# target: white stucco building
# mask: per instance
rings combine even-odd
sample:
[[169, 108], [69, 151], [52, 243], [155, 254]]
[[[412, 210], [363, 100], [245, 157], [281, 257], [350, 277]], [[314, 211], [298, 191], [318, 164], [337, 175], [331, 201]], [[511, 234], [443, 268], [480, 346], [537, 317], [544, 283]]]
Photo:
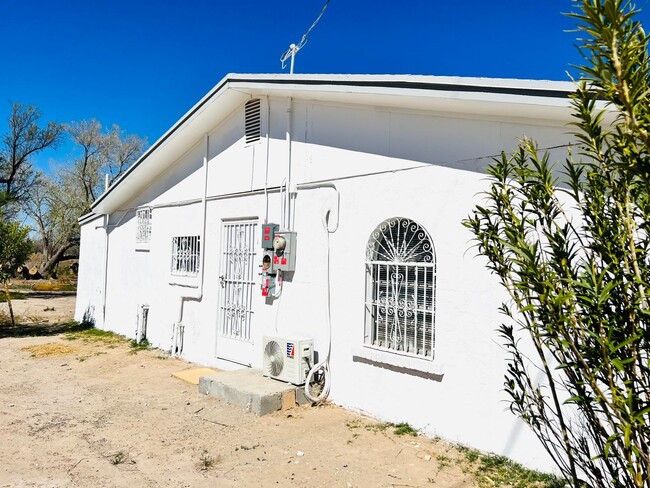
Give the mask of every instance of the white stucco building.
[[[461, 224], [486, 189], [485, 168], [493, 156], [516, 147], [518, 138], [530, 136], [561, 158], [569, 141], [571, 83], [412, 76], [324, 75], [228, 75], [169, 130], [133, 166], [93, 204], [92, 213], [81, 219], [81, 250], [76, 319], [91, 318], [97, 326], [134, 338], [146, 315], [146, 337], [154, 346], [174, 351], [190, 361], [220, 368], [262, 367], [263, 335], [312, 338], [320, 359], [327, 355], [330, 334], [327, 316], [331, 309], [331, 401], [388, 421], [407, 422], [426, 433], [509, 456], [536, 468], [551, 469], [550, 461], [530, 431], [510, 414], [502, 387], [505, 364], [496, 329], [502, 320], [497, 309], [505, 295], [471, 248], [471, 235]], [[282, 283], [266, 297], [261, 293], [264, 223], [296, 232], [295, 271], [282, 273]]]

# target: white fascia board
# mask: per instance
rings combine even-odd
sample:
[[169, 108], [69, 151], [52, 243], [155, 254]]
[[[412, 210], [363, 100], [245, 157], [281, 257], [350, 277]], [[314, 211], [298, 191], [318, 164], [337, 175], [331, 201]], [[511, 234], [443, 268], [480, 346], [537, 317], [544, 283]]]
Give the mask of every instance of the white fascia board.
[[92, 211], [101, 214], [112, 213], [126, 203], [135, 198], [140, 191], [151, 183], [156, 177], [173, 164], [191, 147], [216, 125], [240, 105], [249, 97], [245, 94], [227, 89], [228, 76], [226, 77], [147, 150], [108, 190], [96, 200], [92, 206]]
[[81, 226], [91, 222], [103, 216], [101, 214], [97, 214], [93, 212], [90, 212], [78, 218], [78, 224]]
[[576, 87], [570, 82], [476, 78], [392, 75], [235, 75], [230, 79], [230, 87], [256, 96], [264, 95], [331, 102], [458, 114], [544, 120], [557, 124], [564, 124], [570, 120], [570, 100], [568, 96]]

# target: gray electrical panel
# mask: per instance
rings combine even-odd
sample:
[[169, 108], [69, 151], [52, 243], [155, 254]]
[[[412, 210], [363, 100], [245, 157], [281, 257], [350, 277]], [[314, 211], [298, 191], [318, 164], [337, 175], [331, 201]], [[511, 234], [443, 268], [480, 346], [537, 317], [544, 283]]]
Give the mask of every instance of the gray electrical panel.
[[296, 248], [297, 236], [296, 232], [281, 230], [276, 230], [273, 241], [273, 256], [271, 265], [274, 271], [283, 271], [290, 272], [295, 271]]

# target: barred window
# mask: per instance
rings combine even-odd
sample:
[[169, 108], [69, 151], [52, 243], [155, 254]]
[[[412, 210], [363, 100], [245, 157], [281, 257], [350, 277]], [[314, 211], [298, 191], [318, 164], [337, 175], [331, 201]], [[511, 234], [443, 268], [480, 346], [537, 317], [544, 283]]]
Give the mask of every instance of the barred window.
[[151, 228], [152, 212], [151, 208], [144, 208], [136, 210], [136, 243], [149, 243], [151, 238]]
[[172, 251], [171, 274], [179, 276], [193, 276], [198, 274], [200, 265], [200, 236], [178, 236], [172, 238]]
[[407, 355], [431, 359], [434, 359], [435, 331], [436, 265], [435, 248], [427, 231], [414, 221], [404, 218], [391, 218], [381, 223], [370, 236], [366, 251], [366, 322], [365, 341], [366, 345]]

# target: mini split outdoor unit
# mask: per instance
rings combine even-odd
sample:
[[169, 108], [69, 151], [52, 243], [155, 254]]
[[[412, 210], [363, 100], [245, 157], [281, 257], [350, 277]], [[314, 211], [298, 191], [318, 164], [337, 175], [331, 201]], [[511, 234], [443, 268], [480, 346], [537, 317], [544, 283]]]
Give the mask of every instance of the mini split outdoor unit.
[[297, 385], [304, 384], [308, 372], [313, 363], [313, 340], [301, 338], [290, 338], [268, 337], [264, 336], [263, 341], [264, 348], [263, 357], [263, 375], [271, 378]]

